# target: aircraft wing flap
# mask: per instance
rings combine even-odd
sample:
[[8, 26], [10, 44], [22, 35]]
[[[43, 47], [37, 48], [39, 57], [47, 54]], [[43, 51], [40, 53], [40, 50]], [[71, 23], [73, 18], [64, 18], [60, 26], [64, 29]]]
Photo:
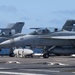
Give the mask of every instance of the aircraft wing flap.
[[59, 39], [66, 40], [64, 39], [68, 40], [72, 40], [75, 39], [75, 36], [43, 36], [45, 37], [41, 37], [39, 38], [46, 39]]

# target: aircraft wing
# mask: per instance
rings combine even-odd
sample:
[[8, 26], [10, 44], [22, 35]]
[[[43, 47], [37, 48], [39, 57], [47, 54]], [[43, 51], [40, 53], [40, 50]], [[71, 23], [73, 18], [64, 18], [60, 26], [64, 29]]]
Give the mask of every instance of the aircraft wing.
[[40, 37], [38, 38], [45, 39], [58, 39], [61, 40], [59, 39], [66, 40], [64, 39], [69, 40], [75, 40], [75, 36], [43, 36], [45, 37]]

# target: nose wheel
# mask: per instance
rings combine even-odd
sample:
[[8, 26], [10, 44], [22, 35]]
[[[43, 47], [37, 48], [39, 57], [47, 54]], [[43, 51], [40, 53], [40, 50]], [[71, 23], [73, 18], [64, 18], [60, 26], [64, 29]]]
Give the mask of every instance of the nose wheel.
[[49, 58], [49, 53], [44, 53], [43, 56], [43, 58]]

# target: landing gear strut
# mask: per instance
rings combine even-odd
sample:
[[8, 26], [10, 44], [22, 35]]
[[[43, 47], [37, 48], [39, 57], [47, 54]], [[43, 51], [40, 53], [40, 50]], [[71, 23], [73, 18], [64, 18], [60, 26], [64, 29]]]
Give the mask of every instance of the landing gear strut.
[[52, 50], [57, 46], [51, 46], [53, 47], [49, 46], [47, 47], [45, 47], [44, 50], [43, 58], [49, 58], [50, 55]]

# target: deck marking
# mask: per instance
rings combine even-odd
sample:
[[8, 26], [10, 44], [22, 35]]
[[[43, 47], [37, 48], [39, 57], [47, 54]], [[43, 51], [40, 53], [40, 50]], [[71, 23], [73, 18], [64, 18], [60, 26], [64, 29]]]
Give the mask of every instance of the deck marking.
[[47, 75], [45, 74], [39, 74], [31, 73], [27, 73], [15, 72], [10, 72], [0, 71], [0, 74], [4, 74], [13, 75], [13, 74], [16, 75]]
[[46, 70], [42, 69], [44, 70], [38, 69], [20, 69], [23, 70], [31, 71], [35, 71], [46, 72], [56, 72], [57, 73], [61, 71], [48, 70]]

